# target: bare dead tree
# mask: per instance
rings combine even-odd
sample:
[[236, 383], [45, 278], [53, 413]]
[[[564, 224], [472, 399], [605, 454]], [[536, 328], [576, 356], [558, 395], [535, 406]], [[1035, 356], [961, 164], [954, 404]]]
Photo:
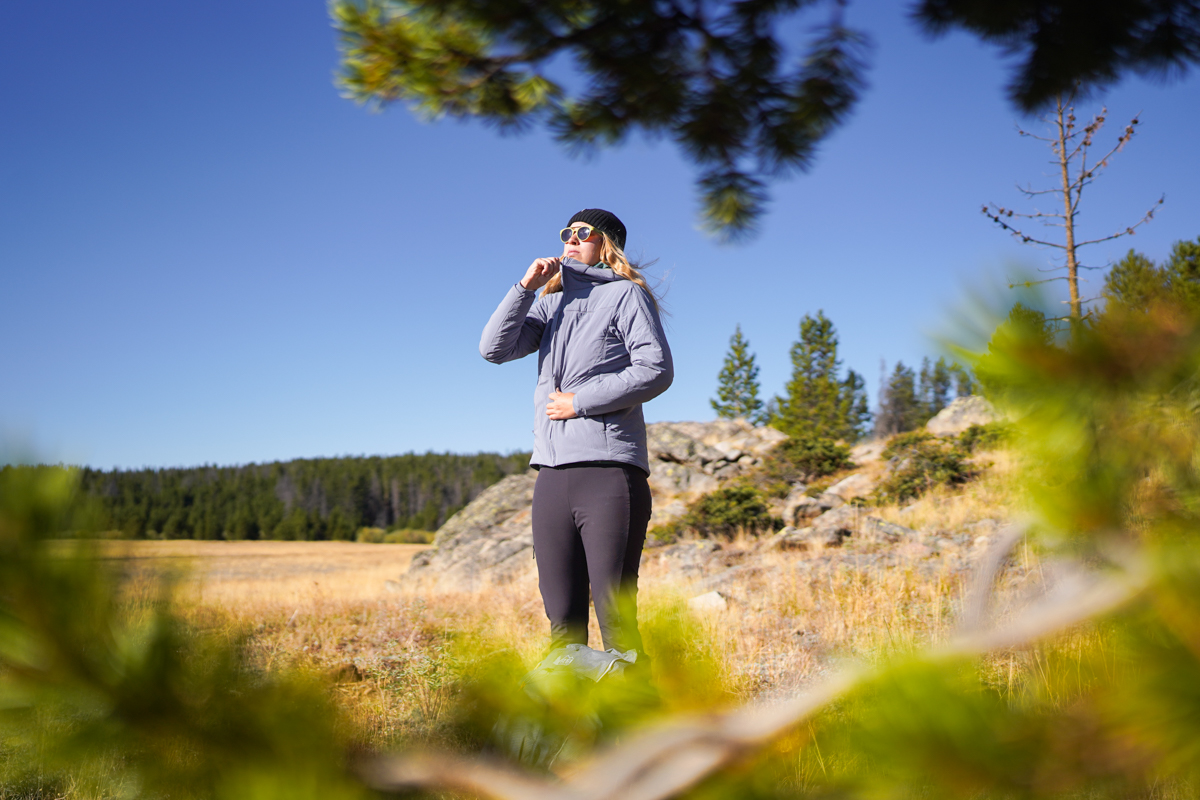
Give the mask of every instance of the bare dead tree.
[[[1062, 263], [1042, 271], [1067, 273], [1037, 283], [1066, 280], [1069, 288], [1070, 320], [1077, 321], [1083, 318], [1083, 304], [1094, 298], [1082, 299], [1079, 287], [1079, 270], [1084, 269], [1100, 269], [1105, 265], [1091, 266], [1081, 263], [1078, 252], [1080, 248], [1134, 234], [1135, 229], [1152, 219], [1157, 207], [1165, 201], [1164, 195], [1135, 224], [1108, 236], [1084, 241], [1078, 240], [1076, 227], [1084, 188], [1090, 185], [1109, 164], [1111, 159], [1133, 136], [1140, 119], [1136, 115], [1125, 128], [1114, 146], [1094, 163], [1089, 163], [1089, 152], [1106, 121], [1107, 109], [1103, 108], [1083, 128], [1078, 128], [1075, 112], [1076, 92], [1065, 95], [1058, 95], [1053, 115], [1038, 118], [1050, 128], [1050, 136], [1040, 136], [1019, 128], [1017, 133], [1048, 143], [1055, 157], [1050, 163], [1058, 169], [1057, 186], [1036, 190], [1030, 186], [1016, 188], [1028, 199], [1057, 194], [1061, 199], [1063, 211], [1043, 211], [1036, 208], [1032, 213], [1023, 213], [991, 203], [983, 206], [982, 213], [1022, 242], [1053, 248], [1062, 252]], [[1030, 234], [1013, 222], [1014, 218], [1039, 221], [1047, 227], [1063, 229], [1063, 241], [1051, 241]]]

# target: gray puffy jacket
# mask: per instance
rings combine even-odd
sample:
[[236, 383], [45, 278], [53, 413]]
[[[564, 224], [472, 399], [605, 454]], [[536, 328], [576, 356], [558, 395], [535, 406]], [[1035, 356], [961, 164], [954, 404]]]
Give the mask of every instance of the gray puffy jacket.
[[[672, 359], [656, 308], [645, 290], [608, 269], [589, 266], [568, 257], [562, 263], [563, 291], [539, 298], [517, 284], [508, 293], [484, 328], [479, 350], [486, 360], [499, 364], [539, 352], [539, 374], [534, 396], [534, 448], [531, 465], [556, 466], [587, 461], [612, 461], [632, 464], [649, 473], [645, 426], [641, 405], [667, 390], [673, 379]], [[544, 413], [550, 393], [556, 389], [574, 393], [575, 419], [553, 421]]]

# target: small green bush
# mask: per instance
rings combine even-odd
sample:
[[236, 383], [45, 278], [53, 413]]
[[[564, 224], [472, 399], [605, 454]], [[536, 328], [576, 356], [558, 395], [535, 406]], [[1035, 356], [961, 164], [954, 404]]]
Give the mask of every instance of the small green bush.
[[835, 482], [830, 479], [825, 479], [812, 482], [806, 488], [804, 494], [809, 497], [815, 498], [826, 492]]
[[779, 444], [767, 455], [757, 473], [757, 484], [770, 496], [786, 496], [792, 485], [798, 482], [808, 482], [854, 466], [850, 456], [849, 448], [830, 439], [810, 436], [795, 436]]
[[385, 544], [424, 544], [431, 543], [435, 535], [432, 531], [417, 529], [400, 529], [389, 532], [381, 528], [365, 527], [358, 530], [355, 541], [360, 543]]
[[[930, 436], [920, 438], [912, 437], [906, 446], [895, 447], [895, 439], [886, 452], [891, 451], [898, 460], [892, 470], [876, 490], [874, 500], [878, 502], [897, 502], [918, 497], [938, 485], [960, 485], [974, 476], [966, 461], [968, 454], [949, 441]], [[900, 439], [909, 434], [894, 437]]]
[[681, 524], [677, 521], [673, 521], [653, 526], [647, 530], [646, 543], [670, 543], [674, 542], [679, 538], [681, 531]]
[[433, 542], [436, 532], [422, 529], [399, 529], [387, 533], [383, 538], [383, 543], [388, 544], [428, 544]]
[[979, 450], [993, 449], [1007, 442], [1011, 434], [1011, 425], [997, 422], [980, 425], [973, 425], [966, 429], [959, 437], [959, 447], [969, 453]]
[[688, 511], [680, 521], [682, 526], [694, 530], [702, 536], [719, 536], [731, 538], [740, 530], [754, 531], [769, 530], [775, 527], [776, 520], [772, 518], [761, 491], [749, 485], [736, 485], [723, 488], [702, 496], [690, 505]]
[[924, 428], [920, 428], [893, 436], [888, 442], [882, 453], [883, 458], [888, 459], [898, 455], [916, 445], [936, 439], [934, 435]]
[[360, 543], [366, 543], [377, 544], [382, 543], [386, 532], [383, 528], [369, 527], [363, 527], [358, 530], [354, 541]]

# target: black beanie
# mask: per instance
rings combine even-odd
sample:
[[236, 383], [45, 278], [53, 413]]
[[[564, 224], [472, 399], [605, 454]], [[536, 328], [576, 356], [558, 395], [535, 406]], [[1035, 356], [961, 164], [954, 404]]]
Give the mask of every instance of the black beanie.
[[609, 235], [615, 242], [620, 249], [624, 250], [627, 232], [625, 226], [617, 216], [608, 211], [600, 209], [583, 209], [570, 218], [568, 225], [578, 222], [583, 222]]

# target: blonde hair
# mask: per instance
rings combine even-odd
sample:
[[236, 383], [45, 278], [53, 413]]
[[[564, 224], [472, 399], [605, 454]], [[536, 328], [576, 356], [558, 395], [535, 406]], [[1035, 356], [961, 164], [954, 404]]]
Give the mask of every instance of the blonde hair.
[[[606, 232], [596, 230], [602, 237], [600, 252], [600, 261], [606, 265], [616, 274], [622, 278], [633, 282], [645, 290], [656, 310], [660, 312], [659, 300], [644, 278], [640, 270], [640, 265], [630, 262], [624, 252]], [[543, 296], [562, 291], [561, 271], [548, 281], [542, 292]]]

